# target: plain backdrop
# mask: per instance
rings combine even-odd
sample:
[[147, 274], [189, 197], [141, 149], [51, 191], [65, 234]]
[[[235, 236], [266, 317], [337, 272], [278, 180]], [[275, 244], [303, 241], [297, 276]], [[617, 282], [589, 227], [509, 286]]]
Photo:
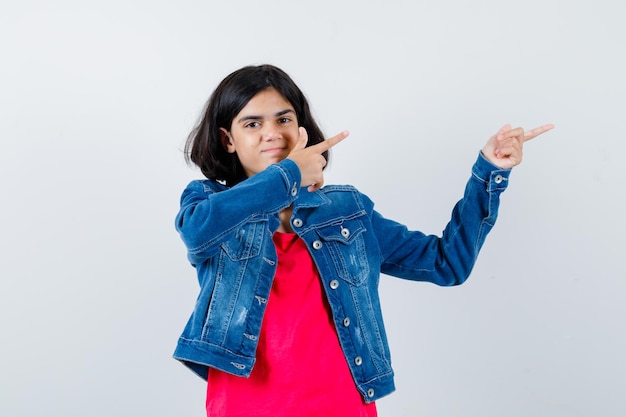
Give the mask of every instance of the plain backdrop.
[[626, 415], [626, 283], [624, 197], [626, 33], [619, 0], [333, 1], [296, 2], [276, 1], [44, 1], [3, 2], [0, 12], [0, 413], [2, 417], [59, 416], [203, 417], [205, 384], [171, 357], [175, 343], [193, 307], [199, 287], [173, 223], [182, 189], [201, 173], [183, 163], [182, 146], [210, 93], [224, 76], [243, 65], [272, 63], [285, 69], [305, 92], [327, 137], [348, 128], [352, 135], [334, 149], [326, 183], [350, 183], [369, 195], [383, 214], [424, 232], [440, 234], [463, 188], [480, 147], [504, 122], [528, 128], [554, 122], [556, 129], [527, 144], [523, 164], [513, 170], [509, 188], [502, 197], [500, 217], [467, 284], [450, 289], [384, 277], [380, 288], [398, 390], [378, 403], [380, 417], [590, 416], [619, 417]]

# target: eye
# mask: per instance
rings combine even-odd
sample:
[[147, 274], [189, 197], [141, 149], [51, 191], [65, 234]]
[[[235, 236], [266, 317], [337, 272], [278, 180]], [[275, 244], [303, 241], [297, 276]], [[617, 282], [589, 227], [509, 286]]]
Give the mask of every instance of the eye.
[[292, 119], [288, 117], [281, 117], [278, 121], [279, 124], [283, 124], [288, 123], [292, 121]]
[[245, 128], [254, 128], [260, 126], [260, 123], [256, 121], [252, 121], [250, 122], [245, 124], [244, 127]]

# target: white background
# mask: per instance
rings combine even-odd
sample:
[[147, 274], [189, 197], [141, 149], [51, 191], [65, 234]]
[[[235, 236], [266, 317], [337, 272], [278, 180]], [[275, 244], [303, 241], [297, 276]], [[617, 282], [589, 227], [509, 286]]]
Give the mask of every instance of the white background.
[[0, 9], [0, 415], [8, 417], [39, 416], [202, 416], [205, 385], [170, 356], [193, 306], [197, 289], [196, 278], [173, 226], [181, 190], [200, 173], [184, 164], [181, 148], [211, 91], [225, 75], [246, 64], [274, 63], [288, 72], [306, 93], [327, 137], [348, 128], [352, 136], [335, 148], [326, 182], [354, 184], [375, 200], [381, 213], [428, 233], [440, 233], [469, 176], [471, 164], [487, 138], [506, 122], [529, 128], [552, 122], [557, 128], [527, 145], [524, 163], [515, 169], [501, 205], [501, 215], [467, 284], [452, 289], [384, 277], [380, 288], [396, 374], [397, 392], [378, 402], [380, 416], [626, 416], [626, 285], [624, 196], [626, 33], [618, 0], [438, 1], [124, 1], [93, 2], [60, 0], [11, 2]]

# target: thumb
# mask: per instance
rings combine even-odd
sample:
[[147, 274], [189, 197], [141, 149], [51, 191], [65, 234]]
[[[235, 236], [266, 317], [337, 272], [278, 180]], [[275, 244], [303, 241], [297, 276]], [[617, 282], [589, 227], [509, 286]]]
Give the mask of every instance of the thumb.
[[504, 134], [510, 130], [511, 130], [511, 125], [508, 123], [507, 123], [500, 128], [496, 135], [497, 139], [499, 140], [503, 140], [504, 138]]
[[300, 127], [298, 128], [299, 134], [299, 136], [297, 141], [293, 149], [294, 150], [300, 150], [305, 149], [308, 142], [308, 135], [305, 128], [304, 127]]

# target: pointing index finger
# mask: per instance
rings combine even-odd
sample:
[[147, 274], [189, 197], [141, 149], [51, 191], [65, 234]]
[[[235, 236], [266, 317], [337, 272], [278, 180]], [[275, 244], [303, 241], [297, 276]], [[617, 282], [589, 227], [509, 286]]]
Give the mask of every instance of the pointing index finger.
[[524, 132], [524, 142], [528, 141], [543, 133], [544, 133], [554, 128], [554, 124], [547, 124], [530, 130], [526, 132]]
[[313, 148], [321, 153], [325, 152], [346, 138], [350, 133], [346, 130], [334, 136], [319, 143], [309, 148]]

